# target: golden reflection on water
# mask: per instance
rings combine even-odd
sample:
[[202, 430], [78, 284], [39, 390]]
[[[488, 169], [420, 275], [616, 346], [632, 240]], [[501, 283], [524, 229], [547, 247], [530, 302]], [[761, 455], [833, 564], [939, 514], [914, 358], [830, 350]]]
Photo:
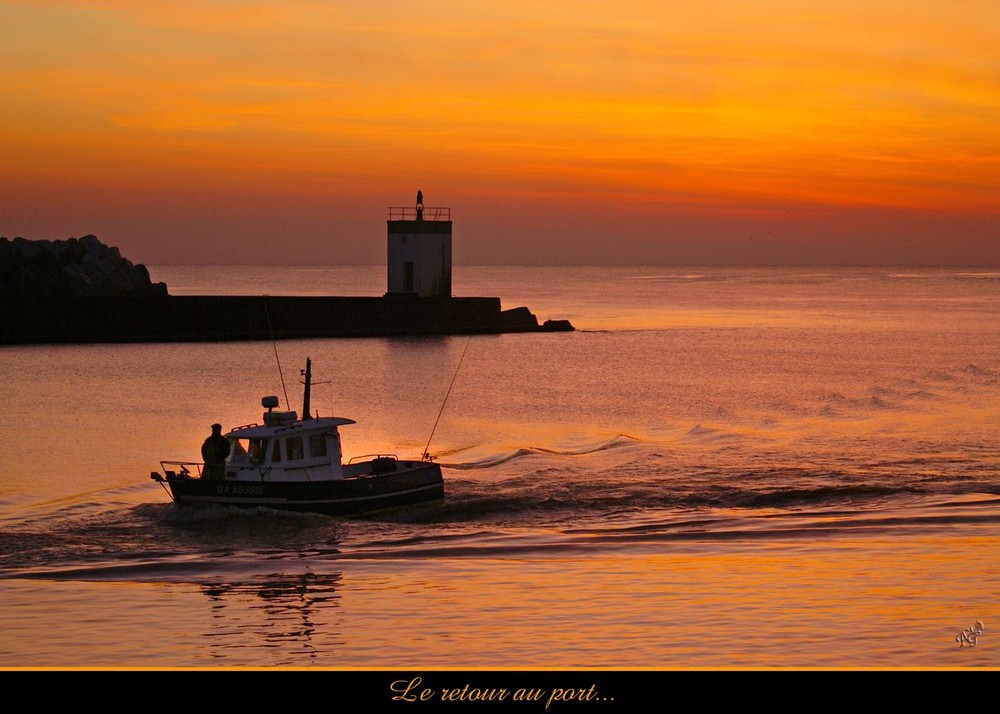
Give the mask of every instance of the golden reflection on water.
[[201, 592], [211, 601], [212, 627], [206, 637], [210, 643], [211, 656], [225, 661], [230, 649], [259, 649], [277, 648], [281, 650], [285, 665], [304, 665], [321, 656], [321, 649], [338, 642], [338, 614], [340, 574], [318, 575], [308, 572], [298, 575], [276, 574], [248, 582], [201, 585]]
[[[993, 642], [991, 623], [1000, 623], [1000, 574], [994, 564], [1000, 537], [975, 531], [953, 535], [903, 536], [884, 540], [839, 538], [806, 546], [798, 542], [722, 542], [649, 547], [648, 552], [581, 552], [570, 557], [439, 559], [434, 570], [402, 561], [345, 562], [342, 570], [331, 574], [279, 574], [231, 584], [49, 583], [34, 602], [4, 616], [5, 648], [1, 666], [152, 666], [485, 667], [859, 667], [995, 667], [1000, 638]], [[67, 587], [105, 604], [89, 618], [79, 618], [78, 608], [65, 607]], [[988, 626], [975, 649], [957, 646], [955, 636], [978, 620]], [[30, 582], [6, 580], [0, 587], [23, 599]], [[39, 633], [32, 622], [45, 621], [48, 633]], [[58, 638], [57, 656], [50, 653], [51, 638]]]

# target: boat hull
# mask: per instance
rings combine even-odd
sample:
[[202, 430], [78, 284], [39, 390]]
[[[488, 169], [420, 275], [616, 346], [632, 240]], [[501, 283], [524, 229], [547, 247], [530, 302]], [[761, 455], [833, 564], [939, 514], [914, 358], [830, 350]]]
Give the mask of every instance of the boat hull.
[[311, 512], [344, 516], [364, 515], [443, 500], [444, 488], [440, 466], [427, 462], [413, 462], [410, 466], [386, 473], [325, 481], [287, 481], [281, 482], [203, 479], [168, 476], [165, 480], [176, 503], [185, 506], [231, 506], [247, 508], [261, 507], [302, 512]]

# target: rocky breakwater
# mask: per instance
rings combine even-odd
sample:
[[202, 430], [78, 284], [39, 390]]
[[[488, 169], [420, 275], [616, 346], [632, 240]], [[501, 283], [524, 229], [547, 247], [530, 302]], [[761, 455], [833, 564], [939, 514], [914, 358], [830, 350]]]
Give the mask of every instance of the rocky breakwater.
[[79, 239], [34, 241], [21, 238], [0, 238], [0, 295], [7, 297], [78, 296], [165, 297], [168, 289], [164, 283], [153, 283], [144, 265], [136, 265], [122, 257], [118, 248], [107, 246], [92, 234]]

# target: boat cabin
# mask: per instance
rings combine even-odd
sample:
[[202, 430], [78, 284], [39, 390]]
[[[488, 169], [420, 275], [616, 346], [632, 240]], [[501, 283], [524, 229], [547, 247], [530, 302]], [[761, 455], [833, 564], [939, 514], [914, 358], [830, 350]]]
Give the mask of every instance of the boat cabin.
[[264, 397], [261, 404], [269, 409], [263, 416], [263, 425], [255, 424], [238, 427], [229, 432], [226, 436], [230, 443], [230, 455], [225, 464], [225, 479], [260, 481], [304, 481], [338, 479], [344, 477], [339, 426], [357, 423], [350, 419], [335, 417], [322, 417], [298, 419], [295, 411], [274, 411], [278, 399], [274, 397]]

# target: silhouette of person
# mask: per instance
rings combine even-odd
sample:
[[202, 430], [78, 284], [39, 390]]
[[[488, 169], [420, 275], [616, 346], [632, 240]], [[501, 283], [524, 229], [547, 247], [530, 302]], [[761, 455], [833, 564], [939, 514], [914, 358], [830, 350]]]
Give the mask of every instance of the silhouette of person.
[[212, 433], [203, 443], [201, 451], [204, 463], [203, 477], [207, 479], [224, 479], [224, 466], [225, 460], [230, 454], [230, 445], [228, 441], [221, 433], [222, 426], [218, 423], [211, 425]]

